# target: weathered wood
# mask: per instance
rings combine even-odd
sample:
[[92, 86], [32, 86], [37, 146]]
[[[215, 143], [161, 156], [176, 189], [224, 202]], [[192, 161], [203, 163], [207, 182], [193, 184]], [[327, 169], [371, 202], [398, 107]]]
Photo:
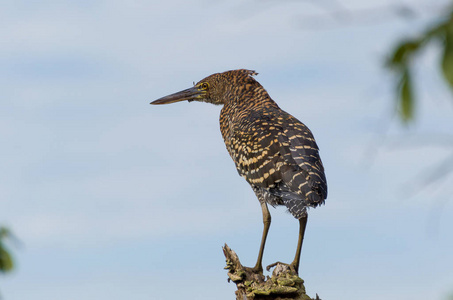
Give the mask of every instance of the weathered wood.
[[242, 266], [236, 253], [225, 244], [223, 251], [226, 258], [226, 262], [227, 266], [224, 268], [228, 270], [229, 281], [233, 281], [237, 285], [236, 300], [322, 300], [317, 296], [313, 299], [309, 297], [306, 293], [303, 280], [299, 277], [295, 271], [285, 264], [277, 263], [271, 277], [265, 277], [261, 272], [257, 272], [250, 268]]

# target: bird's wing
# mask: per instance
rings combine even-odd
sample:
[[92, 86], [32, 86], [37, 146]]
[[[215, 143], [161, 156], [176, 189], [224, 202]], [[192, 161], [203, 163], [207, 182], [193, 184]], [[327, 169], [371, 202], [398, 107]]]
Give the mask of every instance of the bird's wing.
[[[269, 189], [278, 196], [288, 196], [294, 193], [294, 197], [305, 198], [310, 202], [322, 202], [327, 196], [327, 188], [323, 166], [318, 153], [318, 148], [311, 132], [305, 125], [290, 115], [280, 110], [269, 112], [265, 110], [259, 111], [254, 110], [248, 113], [247, 117], [241, 118], [241, 122], [233, 125], [233, 131], [231, 137], [230, 154], [235, 162], [238, 172], [251, 184]], [[273, 189], [281, 182], [285, 183], [285, 190]]]
[[327, 185], [323, 165], [319, 155], [319, 149], [311, 132], [304, 124], [287, 113], [286, 123], [283, 129], [283, 133], [279, 135], [280, 149], [286, 162], [293, 166], [297, 166], [282, 172], [282, 178], [289, 188], [294, 191], [304, 194], [309, 202], [314, 204], [324, 202], [327, 196]]
[[238, 116], [237, 121], [231, 124], [228, 150], [236, 165], [238, 173], [247, 180], [250, 184], [262, 187], [272, 187], [282, 179], [277, 169], [284, 163], [279, 150], [280, 147], [277, 135], [279, 128], [273, 126], [268, 126], [273, 122], [270, 116], [253, 110], [243, 112], [244, 116]]

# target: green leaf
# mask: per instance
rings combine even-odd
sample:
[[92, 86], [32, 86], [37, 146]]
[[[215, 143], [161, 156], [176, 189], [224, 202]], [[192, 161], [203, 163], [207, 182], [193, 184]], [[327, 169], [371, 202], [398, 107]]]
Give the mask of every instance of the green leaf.
[[401, 41], [393, 51], [386, 62], [386, 66], [397, 75], [396, 104], [401, 119], [405, 124], [413, 120], [415, 107], [415, 96], [410, 68], [413, 66], [415, 55], [430, 42], [434, 40], [443, 42], [443, 54], [441, 63], [443, 75], [453, 91], [453, 10], [449, 15], [444, 17], [436, 24], [430, 27], [415, 38]]
[[8, 253], [6, 249], [5, 250], [1, 244], [0, 245], [0, 272], [6, 273], [7, 272], [12, 270], [14, 266], [13, 263], [13, 261], [10, 254]]
[[11, 237], [11, 232], [5, 227], [0, 227], [0, 272], [6, 273], [12, 270], [14, 266], [12, 258], [10, 254], [4, 246], [3, 241], [6, 237], [7, 238]]
[[416, 50], [420, 47], [422, 41], [420, 40], [408, 40], [400, 43], [395, 49], [391, 55], [387, 62], [387, 66], [391, 68], [405, 67], [408, 63], [408, 61], [412, 56]]
[[449, 28], [453, 29], [453, 15], [450, 15], [450, 18], [430, 28], [425, 32], [416, 38], [403, 40], [396, 46], [389, 58], [387, 62], [387, 66], [391, 68], [399, 67], [404, 68], [410, 64], [410, 60], [415, 54], [418, 51], [427, 44], [430, 40], [438, 38], [443, 38], [446, 32]]
[[445, 32], [444, 48], [441, 65], [442, 67], [443, 75], [446, 80], [452, 89], [453, 87], [453, 22], [451, 21], [447, 24]]
[[398, 99], [399, 101], [398, 105], [401, 119], [406, 123], [413, 120], [414, 114], [414, 96], [412, 84], [411, 75], [407, 67], [402, 74], [399, 86], [399, 95]]

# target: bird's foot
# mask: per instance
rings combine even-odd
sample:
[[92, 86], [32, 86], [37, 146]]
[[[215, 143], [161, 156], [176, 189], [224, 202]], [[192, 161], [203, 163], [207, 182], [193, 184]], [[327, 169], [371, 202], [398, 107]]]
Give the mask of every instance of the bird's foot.
[[250, 269], [252, 273], [263, 274], [263, 269], [261, 265], [257, 265], [252, 268], [248, 268]]
[[284, 270], [289, 270], [296, 274], [298, 274], [298, 271], [294, 263], [288, 264], [284, 263], [277, 261], [279, 262], [276, 262], [267, 266], [266, 269], [268, 271], [272, 270], [271, 269], [271, 268], [275, 267], [277, 268], [273, 271], [279, 273]]

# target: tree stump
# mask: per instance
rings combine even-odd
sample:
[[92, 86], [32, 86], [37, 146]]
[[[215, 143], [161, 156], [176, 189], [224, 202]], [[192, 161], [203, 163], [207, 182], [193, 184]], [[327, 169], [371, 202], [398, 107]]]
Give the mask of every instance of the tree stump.
[[242, 266], [236, 253], [225, 244], [223, 251], [226, 258], [226, 262], [227, 266], [224, 268], [228, 270], [229, 281], [233, 281], [237, 285], [236, 300], [322, 300], [317, 296], [313, 299], [309, 297], [306, 293], [303, 280], [298, 276], [296, 272], [287, 265], [281, 263], [277, 263], [271, 277], [267, 276], [267, 278], [261, 273], [255, 272], [250, 268]]

